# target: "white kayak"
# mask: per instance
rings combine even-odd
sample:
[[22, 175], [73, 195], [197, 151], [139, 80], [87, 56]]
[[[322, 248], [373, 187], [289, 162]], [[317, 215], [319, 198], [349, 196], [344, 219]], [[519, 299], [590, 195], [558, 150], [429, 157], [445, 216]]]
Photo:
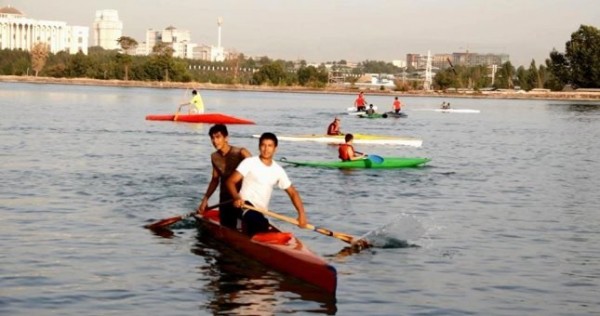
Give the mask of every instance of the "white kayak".
[[432, 111], [446, 113], [480, 113], [480, 110], [472, 109], [455, 109], [457, 108], [443, 109], [439, 108], [437, 109], [413, 109], [413, 111]]
[[[388, 136], [380, 135], [358, 134], [354, 134], [353, 144], [366, 144], [389, 145], [400, 145], [416, 147], [421, 147], [423, 141], [420, 139], [404, 136]], [[287, 141], [307, 141], [337, 144], [342, 144], [345, 142], [344, 135], [342, 135], [308, 134], [310, 135], [277, 135], [278, 140]], [[255, 138], [260, 138], [260, 135], [251, 135]]]
[[456, 109], [450, 108], [448, 109], [435, 109], [433, 110], [437, 112], [450, 113], [480, 113], [480, 110], [470, 109]]

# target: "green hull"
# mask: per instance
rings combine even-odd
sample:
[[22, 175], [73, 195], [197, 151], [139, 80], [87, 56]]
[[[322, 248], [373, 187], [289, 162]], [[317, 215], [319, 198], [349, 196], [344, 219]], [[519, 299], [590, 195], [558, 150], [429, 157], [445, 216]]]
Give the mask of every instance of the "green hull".
[[359, 114], [358, 117], [363, 118], [372, 118], [370, 119], [377, 118], [386, 118], [389, 116], [385, 113], [381, 114], [382, 113], [376, 113], [372, 114]]
[[367, 159], [350, 161], [321, 161], [323, 162], [292, 161], [285, 158], [280, 159], [281, 162], [291, 164], [297, 166], [317, 167], [328, 168], [355, 169], [387, 169], [404, 168], [417, 167], [430, 161], [431, 159], [427, 158], [397, 157], [383, 157], [384, 161], [379, 164], [373, 162]]

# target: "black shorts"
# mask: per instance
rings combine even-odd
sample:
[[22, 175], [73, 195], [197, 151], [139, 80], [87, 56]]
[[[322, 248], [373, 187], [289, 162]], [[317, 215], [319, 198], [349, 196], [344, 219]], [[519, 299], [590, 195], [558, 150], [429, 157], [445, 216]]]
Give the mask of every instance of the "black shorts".
[[[252, 210], [248, 210], [242, 214], [242, 220], [243, 230], [247, 235], [252, 236], [256, 234], [256, 233], [265, 232], [269, 231], [269, 226], [270, 228], [269, 222], [265, 216], [261, 213], [257, 211]], [[252, 205], [250, 202], [246, 201], [246, 204]]]
[[357, 109], [357, 111], [366, 111], [366, 106], [358, 106]]
[[237, 222], [242, 216], [242, 210], [233, 206], [233, 202], [221, 206], [220, 207], [219, 217], [221, 225], [227, 227], [234, 229], [237, 229]]

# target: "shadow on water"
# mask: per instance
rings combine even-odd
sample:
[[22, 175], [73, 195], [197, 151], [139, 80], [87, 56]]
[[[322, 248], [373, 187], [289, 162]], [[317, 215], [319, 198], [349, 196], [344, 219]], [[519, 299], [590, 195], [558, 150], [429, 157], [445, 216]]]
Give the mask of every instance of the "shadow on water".
[[[234, 250], [204, 234], [199, 230], [196, 243], [191, 250], [194, 254], [202, 257], [207, 264], [199, 266], [199, 278], [203, 279], [204, 288], [200, 291], [212, 295], [203, 307], [215, 314], [251, 314], [304, 313], [333, 315], [337, 313], [336, 298], [316, 288], [289, 277], [280, 274], [255, 261], [241, 255]], [[307, 303], [314, 302], [316, 306]], [[296, 304], [301, 300], [303, 304]]]

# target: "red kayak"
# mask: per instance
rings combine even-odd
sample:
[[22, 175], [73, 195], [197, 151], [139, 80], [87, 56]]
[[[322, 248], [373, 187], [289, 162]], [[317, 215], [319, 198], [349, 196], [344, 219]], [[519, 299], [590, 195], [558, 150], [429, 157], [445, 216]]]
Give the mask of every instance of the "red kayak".
[[219, 210], [210, 210], [202, 217], [196, 216], [197, 221], [201, 227], [209, 232], [210, 236], [226, 244], [240, 253], [265, 265], [277, 271], [291, 276], [320, 288], [328, 293], [335, 294], [337, 283], [337, 270], [323, 259], [312, 252], [298, 239], [291, 233], [281, 231], [272, 225], [269, 232], [259, 233], [251, 237], [236, 230], [221, 226], [219, 222]]
[[[176, 121], [181, 122], [197, 123], [220, 124], [256, 124], [253, 121], [224, 114], [218, 113], [205, 113], [201, 114], [179, 114]], [[146, 116], [146, 120], [165, 121], [175, 121], [175, 114], [151, 114]]]

